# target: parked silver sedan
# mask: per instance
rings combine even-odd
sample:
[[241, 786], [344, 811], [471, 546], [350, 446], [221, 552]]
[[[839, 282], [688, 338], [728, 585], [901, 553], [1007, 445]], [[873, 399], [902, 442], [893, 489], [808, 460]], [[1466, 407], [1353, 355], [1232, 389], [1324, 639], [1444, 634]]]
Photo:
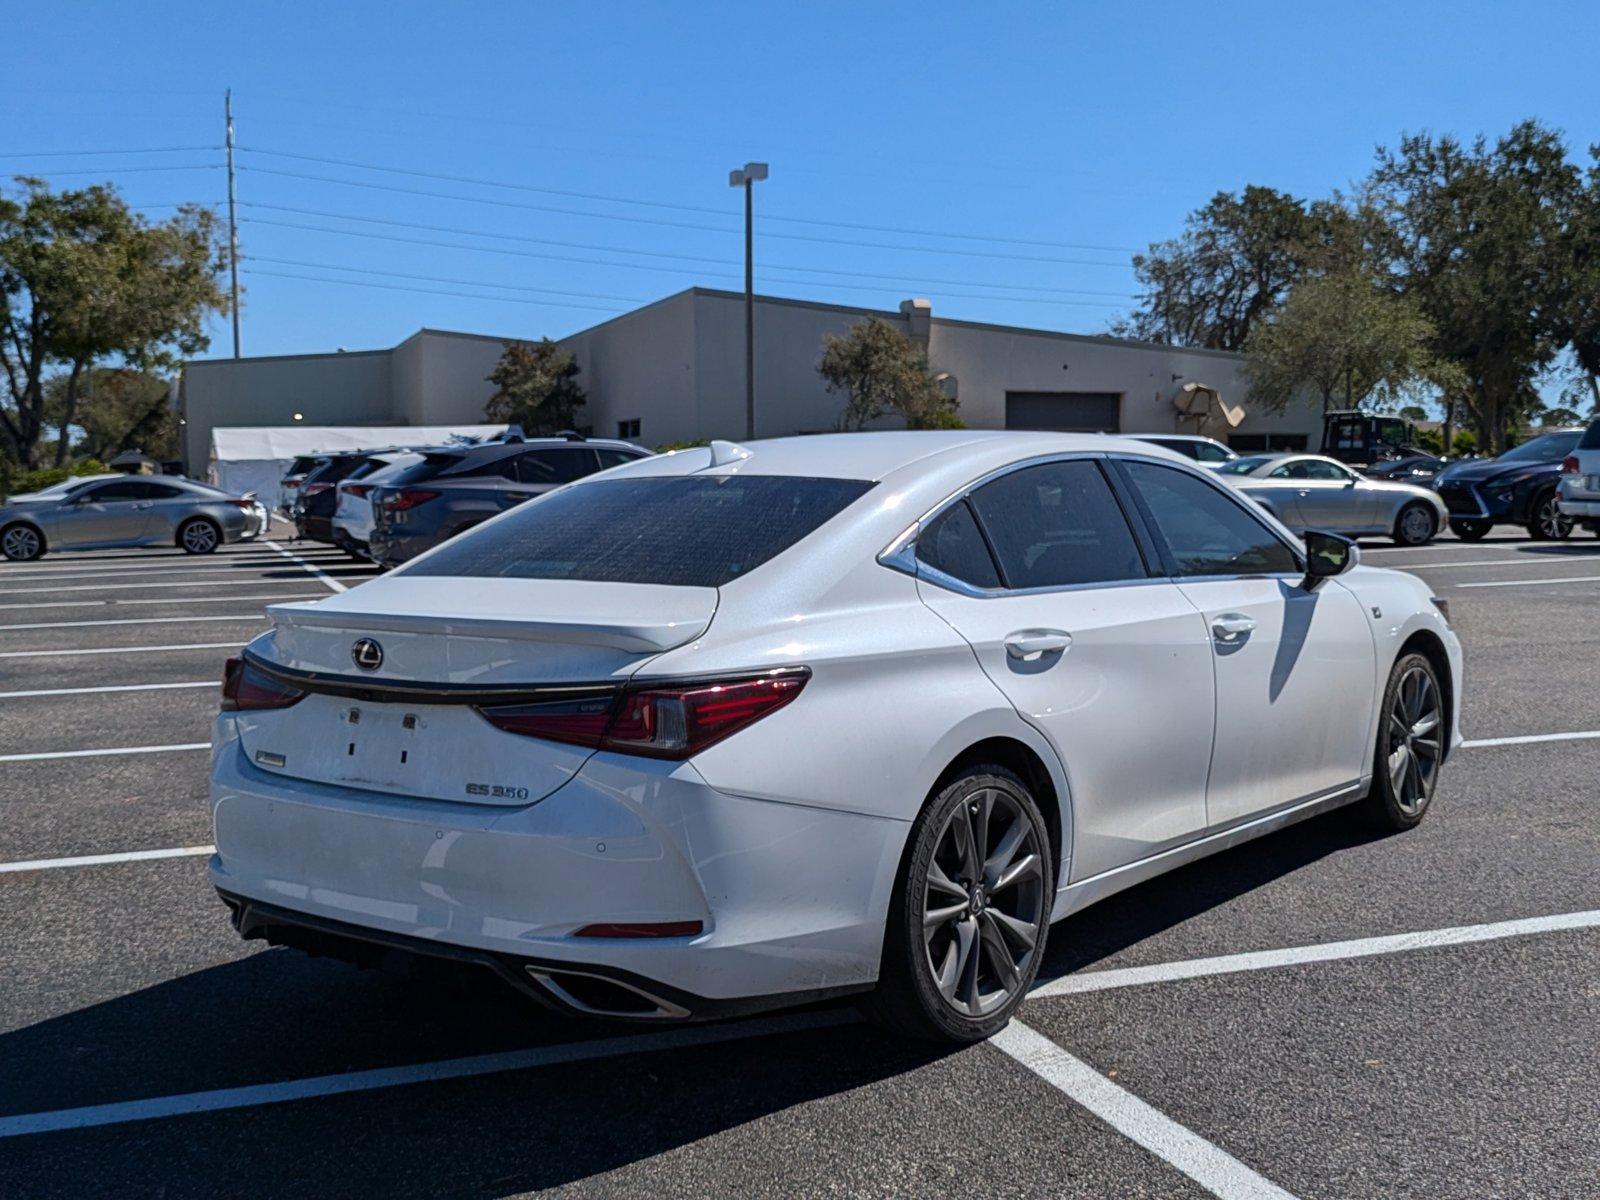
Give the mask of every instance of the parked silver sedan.
[[264, 506], [250, 496], [236, 496], [209, 485], [182, 478], [115, 475], [74, 478], [37, 492], [13, 496], [0, 503], [0, 551], [8, 561], [32, 561], [50, 550], [81, 550], [128, 546], [175, 545], [192, 554], [208, 554], [219, 545], [255, 537], [265, 530], [268, 518]]
[[1426, 545], [1447, 522], [1448, 514], [1438, 495], [1430, 489], [1405, 483], [1365, 478], [1334, 459], [1316, 455], [1279, 453], [1242, 457], [1218, 467], [1218, 475], [1297, 532], [1316, 529], [1352, 536], [1378, 534], [1390, 536], [1400, 545]]

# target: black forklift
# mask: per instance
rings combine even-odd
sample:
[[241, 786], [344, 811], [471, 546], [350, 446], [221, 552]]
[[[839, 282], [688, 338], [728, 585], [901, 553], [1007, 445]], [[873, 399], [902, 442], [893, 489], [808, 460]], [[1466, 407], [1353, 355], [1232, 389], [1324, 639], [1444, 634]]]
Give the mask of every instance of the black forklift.
[[1321, 453], [1359, 470], [1369, 468], [1381, 463], [1422, 454], [1416, 447], [1417, 433], [1414, 423], [1401, 417], [1358, 409], [1329, 410], [1324, 415]]

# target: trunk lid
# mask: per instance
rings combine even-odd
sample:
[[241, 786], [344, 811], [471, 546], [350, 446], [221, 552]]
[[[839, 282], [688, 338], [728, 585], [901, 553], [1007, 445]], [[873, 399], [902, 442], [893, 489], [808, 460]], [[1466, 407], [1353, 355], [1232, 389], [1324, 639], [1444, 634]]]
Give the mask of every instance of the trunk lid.
[[[316, 603], [269, 606], [275, 629], [251, 655], [310, 693], [289, 708], [240, 711], [237, 717], [245, 753], [257, 768], [303, 780], [423, 798], [485, 804], [526, 805], [547, 795], [581, 769], [591, 750], [508, 733], [488, 724], [475, 706], [604, 697], [653, 656], [697, 638], [710, 624], [717, 602], [716, 589], [544, 580], [408, 576], [401, 572]], [[352, 648], [362, 640], [378, 643], [380, 662], [374, 667], [357, 666]]]

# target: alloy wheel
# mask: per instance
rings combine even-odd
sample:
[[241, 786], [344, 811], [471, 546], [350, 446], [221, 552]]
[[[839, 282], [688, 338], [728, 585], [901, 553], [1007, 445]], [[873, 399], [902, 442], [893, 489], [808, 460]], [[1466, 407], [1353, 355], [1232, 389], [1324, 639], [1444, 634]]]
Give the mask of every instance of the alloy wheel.
[[215, 549], [217, 542], [217, 534], [215, 528], [207, 522], [196, 520], [186, 527], [183, 532], [183, 547], [193, 553], [208, 553]]
[[1387, 766], [1395, 803], [1408, 817], [1420, 813], [1430, 800], [1436, 781], [1441, 752], [1442, 713], [1438, 688], [1426, 670], [1420, 666], [1411, 666], [1400, 679], [1388, 717], [1389, 736]]
[[19, 525], [6, 531], [0, 547], [6, 558], [16, 561], [26, 561], [38, 556], [41, 546], [39, 535], [36, 531], [26, 525]]
[[923, 941], [934, 983], [945, 1002], [965, 1017], [981, 1017], [1002, 1007], [1021, 989], [1040, 941], [1046, 914], [1042, 849], [1037, 829], [1015, 798], [998, 789], [985, 788], [962, 800], [947, 817], [929, 864], [923, 897]]
[[1435, 524], [1432, 514], [1424, 507], [1416, 506], [1406, 510], [1401, 516], [1401, 539], [1408, 544], [1419, 545], [1427, 542], [1434, 536]]
[[1569, 536], [1573, 527], [1573, 521], [1561, 513], [1556, 496], [1549, 496], [1540, 503], [1536, 516], [1538, 528], [1545, 538], [1552, 540], [1563, 540]]

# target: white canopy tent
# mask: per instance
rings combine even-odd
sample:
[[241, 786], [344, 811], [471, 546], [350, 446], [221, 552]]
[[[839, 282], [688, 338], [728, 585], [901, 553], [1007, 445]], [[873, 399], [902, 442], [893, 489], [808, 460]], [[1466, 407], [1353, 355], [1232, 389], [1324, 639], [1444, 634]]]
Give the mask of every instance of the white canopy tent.
[[223, 427], [213, 429], [207, 471], [209, 481], [236, 494], [252, 490], [271, 511], [279, 502], [279, 482], [295, 458], [312, 454], [396, 447], [416, 448], [443, 445], [456, 440], [483, 440], [498, 437], [506, 431], [506, 425], [414, 426], [353, 426], [323, 427], [298, 425], [271, 427]]

